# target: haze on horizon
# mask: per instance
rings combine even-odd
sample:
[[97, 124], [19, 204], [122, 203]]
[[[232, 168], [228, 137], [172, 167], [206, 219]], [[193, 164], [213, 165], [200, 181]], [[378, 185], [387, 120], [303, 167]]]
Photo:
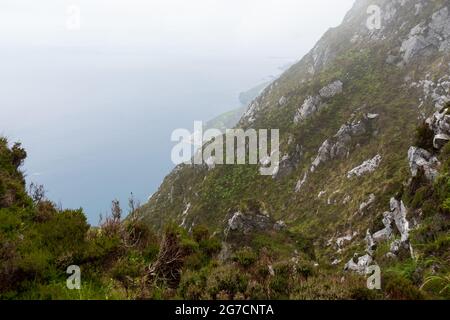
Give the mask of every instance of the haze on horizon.
[[[173, 165], [170, 161], [170, 133], [177, 128], [191, 128], [194, 120], [206, 120], [239, 106], [237, 94], [279, 74], [279, 67], [298, 60], [309, 51], [327, 29], [338, 25], [355, 0], [341, 0], [338, 7], [335, 0], [149, 0], [2, 0], [0, 6], [0, 133], [13, 141], [20, 140], [27, 150], [29, 156], [25, 166], [27, 180], [44, 184], [51, 200], [72, 208], [83, 207], [91, 224], [98, 224], [98, 214], [107, 212], [111, 199], [118, 198], [124, 203], [131, 191], [143, 202], [154, 192]], [[67, 29], [68, 10], [72, 5], [80, 9], [80, 30]]]

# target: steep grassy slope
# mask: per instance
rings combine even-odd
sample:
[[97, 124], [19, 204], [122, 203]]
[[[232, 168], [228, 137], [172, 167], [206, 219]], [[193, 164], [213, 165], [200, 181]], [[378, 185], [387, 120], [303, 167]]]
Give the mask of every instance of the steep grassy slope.
[[[283, 157], [279, 170], [271, 177], [259, 175], [257, 166], [217, 166], [211, 170], [201, 166], [179, 165], [164, 181], [159, 190], [144, 207], [142, 219], [157, 229], [172, 219], [188, 230], [199, 224], [206, 224], [221, 234], [229, 228], [230, 219], [238, 212], [247, 213], [255, 210], [268, 216], [274, 221], [283, 220], [290, 232], [313, 240], [316, 261], [339, 271], [355, 252], [364, 253], [366, 230], [377, 231], [382, 227], [383, 214], [389, 207], [390, 199], [400, 193], [410, 176], [407, 154], [410, 146], [414, 145], [416, 128], [437, 108], [442, 108], [449, 97], [449, 9], [447, 1], [369, 1], [359, 0], [346, 16], [342, 25], [327, 32], [311, 52], [273, 83], [252, 103], [238, 125], [243, 128], [279, 128], [281, 136], [281, 153]], [[369, 30], [366, 25], [368, 7], [376, 3], [381, 9], [382, 21], [380, 30]], [[381, 160], [377, 166], [359, 176], [348, 177], [348, 171], [377, 156]]]

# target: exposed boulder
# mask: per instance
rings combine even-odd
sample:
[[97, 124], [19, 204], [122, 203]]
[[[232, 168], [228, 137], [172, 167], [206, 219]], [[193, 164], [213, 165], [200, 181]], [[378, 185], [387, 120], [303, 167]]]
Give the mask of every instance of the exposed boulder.
[[447, 75], [442, 77], [435, 82], [427, 77], [426, 79], [411, 83], [409, 87], [422, 89], [423, 93], [423, 97], [419, 99], [420, 103], [419, 108], [425, 103], [425, 100], [430, 99], [438, 111], [435, 115], [431, 116], [427, 121], [436, 121], [435, 116], [439, 116], [439, 113], [447, 114], [446, 107], [450, 101], [450, 76]]
[[338, 94], [342, 93], [343, 87], [343, 83], [339, 80], [337, 80], [324, 87], [319, 91], [319, 95], [323, 98], [331, 98]]
[[390, 203], [390, 211], [384, 213], [383, 223], [385, 228], [377, 232], [372, 235], [368, 229], [365, 236], [366, 243], [366, 255], [358, 258], [357, 253], [345, 266], [345, 270], [355, 271], [362, 274], [373, 261], [373, 255], [376, 249], [378, 243], [391, 239], [393, 235], [393, 226], [395, 226], [402, 237], [391, 243], [391, 249], [388, 256], [395, 257], [405, 251], [413, 257], [413, 250], [409, 241], [409, 233], [410, 229], [408, 220], [406, 218], [407, 214], [407, 210], [402, 201], [400, 201], [394, 198], [391, 198]]
[[360, 257], [356, 254], [355, 255], [349, 262], [348, 261], [344, 268], [345, 271], [352, 271], [356, 272], [360, 274], [364, 274], [366, 273], [366, 269], [372, 264], [373, 260], [373, 258], [368, 254], [364, 255]]
[[359, 177], [367, 173], [369, 173], [375, 171], [378, 167], [382, 159], [381, 155], [376, 155], [375, 157], [362, 163], [360, 166], [356, 167], [348, 172], [347, 177], [348, 178], [355, 176]]
[[242, 121], [252, 124], [256, 119], [255, 117], [257, 112], [259, 111], [260, 104], [259, 104], [258, 100], [256, 100], [251, 103], [246, 111], [242, 117]]
[[407, 219], [406, 220], [407, 211], [405, 206], [404, 205], [403, 201], [400, 201], [394, 198], [391, 198], [390, 203], [390, 214], [391, 212], [390, 218], [394, 221], [397, 228], [401, 235], [401, 241], [404, 242], [409, 240], [409, 223]]
[[386, 212], [382, 215], [384, 216], [382, 221], [385, 228], [374, 233], [372, 237], [373, 237], [373, 240], [377, 243], [391, 239], [392, 235], [393, 235], [392, 222], [391, 212]]
[[450, 50], [450, 19], [448, 7], [444, 7], [432, 15], [431, 20], [428, 24], [424, 21], [412, 28], [406, 40], [404, 40], [399, 51], [403, 54], [403, 61], [407, 63], [417, 56], [429, 55], [435, 51], [446, 51]]
[[434, 181], [438, 174], [437, 168], [438, 168], [440, 164], [437, 158], [427, 151], [421, 148], [414, 147], [410, 147], [408, 154], [408, 159], [411, 172], [412, 176], [415, 177], [418, 175], [419, 169], [423, 171], [427, 180]]
[[366, 240], [366, 252], [371, 256], [373, 256], [373, 254], [376, 248], [376, 243], [370, 232], [370, 230], [367, 230], [366, 233], [365, 242]]
[[370, 194], [368, 199], [362, 203], [361, 203], [359, 208], [358, 213], [363, 214], [364, 214], [365, 210], [371, 206], [375, 201], [376, 200], [376, 196], [374, 194]]
[[[291, 154], [286, 154], [282, 157], [272, 175], [276, 179], [280, 179], [285, 177], [289, 175], [296, 169], [298, 164], [300, 161], [302, 154], [302, 147], [297, 144], [295, 151]], [[270, 166], [269, 165], [272, 160], [268, 157], [262, 159], [261, 164], [264, 167]]]
[[287, 176], [293, 172], [297, 166], [299, 159], [298, 154], [295, 154], [295, 155], [291, 157], [291, 156], [287, 154], [285, 155], [284, 155], [280, 161], [278, 166], [278, 170], [273, 174], [273, 178], [280, 179]]
[[321, 146], [318, 151], [318, 153], [315, 159], [312, 163], [311, 169], [311, 172], [314, 172], [317, 167], [322, 163], [329, 161], [331, 158], [331, 152], [333, 145], [329, 140], [325, 140]]
[[411, 249], [410, 245], [408, 241], [404, 242], [400, 240], [396, 240], [392, 242], [390, 248], [390, 257], [405, 256], [407, 256], [412, 252]]
[[338, 94], [342, 93], [343, 88], [343, 84], [340, 80], [336, 80], [319, 90], [319, 94], [315, 96], [308, 96], [304, 101], [300, 108], [297, 111], [294, 118], [294, 123], [298, 123], [304, 120], [321, 109], [326, 106], [323, 100], [325, 99], [329, 99], [333, 97]]
[[401, 46], [400, 51], [403, 55], [403, 60], [406, 64], [413, 58], [417, 55], [427, 53], [431, 51], [430, 44], [430, 39], [426, 39], [424, 35], [423, 35], [426, 29], [422, 23], [415, 26], [410, 32], [408, 38], [403, 42]]
[[400, 239], [395, 240], [391, 245], [391, 255], [397, 255], [401, 250], [406, 249], [412, 256], [412, 248], [409, 242], [409, 236], [410, 228], [409, 223], [406, 217], [407, 215], [407, 210], [402, 201], [400, 201], [394, 198], [391, 198], [390, 203], [390, 211], [384, 213], [383, 223], [385, 228], [373, 234], [372, 238], [375, 244], [385, 241], [390, 240], [394, 234], [393, 230], [394, 225], [400, 234]]
[[308, 174], [306, 171], [302, 179], [297, 181], [296, 187], [295, 188], [295, 192], [300, 192], [300, 191], [305, 183], [306, 183]]
[[304, 120], [312, 114], [320, 110], [320, 109], [323, 105], [321, 104], [321, 100], [319, 96], [314, 96], [316, 97], [308, 96], [304, 101], [302, 105], [297, 111], [294, 118], [294, 123], [298, 123], [303, 120]]
[[338, 250], [339, 253], [343, 247], [345, 244], [353, 240], [353, 238], [357, 236], [359, 234], [356, 231], [352, 233], [350, 230], [346, 235], [339, 237], [336, 239], [335, 243]]
[[348, 157], [350, 150], [350, 144], [353, 137], [359, 136], [365, 134], [368, 130], [368, 122], [370, 121], [366, 116], [362, 120], [358, 121], [354, 121], [350, 123], [343, 125], [336, 134], [335, 136], [329, 139], [325, 140], [319, 149], [316, 157], [312, 164], [310, 171], [314, 172], [319, 165], [334, 159], [342, 159]]
[[433, 141], [434, 148], [438, 150], [442, 148], [450, 139], [450, 117], [448, 108], [435, 112], [432, 116], [427, 119], [426, 122], [430, 128], [435, 134]]
[[434, 148], [439, 149], [440, 149], [447, 144], [450, 140], [450, 136], [446, 134], [436, 134], [433, 140], [433, 144]]
[[285, 228], [285, 223], [282, 221], [275, 222], [273, 219], [266, 215], [259, 213], [243, 213], [238, 211], [234, 213], [228, 221], [227, 226], [225, 230], [225, 234], [228, 235], [233, 232], [246, 235], [250, 234], [254, 232], [263, 231], [276, 230], [280, 230]]

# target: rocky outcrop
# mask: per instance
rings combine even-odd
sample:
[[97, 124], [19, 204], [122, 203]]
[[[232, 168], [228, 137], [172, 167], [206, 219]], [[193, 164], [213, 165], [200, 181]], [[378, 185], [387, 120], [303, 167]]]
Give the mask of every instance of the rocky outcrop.
[[396, 239], [391, 245], [391, 255], [398, 255], [401, 249], [405, 249], [412, 254], [412, 248], [409, 242], [409, 237], [410, 227], [409, 222], [407, 219], [407, 210], [403, 202], [393, 198], [390, 201], [390, 211], [383, 213], [383, 225], [386, 227], [376, 232], [372, 236], [373, 241], [375, 244], [392, 239], [394, 235], [394, 227], [400, 235], [400, 239]]
[[400, 50], [401, 51], [404, 63], [408, 63], [417, 56], [425, 56], [437, 51], [450, 51], [450, 22], [449, 9], [445, 7], [433, 14], [429, 23], [424, 21], [414, 27], [410, 31], [407, 39], [403, 41]]
[[313, 173], [319, 165], [334, 159], [342, 159], [348, 157], [350, 150], [350, 144], [353, 137], [360, 136], [364, 134], [368, 131], [370, 118], [365, 117], [359, 121], [354, 121], [350, 123], [343, 125], [339, 130], [334, 137], [326, 140], [321, 146], [315, 159], [312, 163], [310, 170]]
[[390, 199], [390, 211], [383, 213], [383, 223], [385, 228], [376, 232], [372, 235], [369, 230], [367, 230], [365, 239], [366, 243], [366, 254], [360, 257], [356, 254], [345, 266], [345, 270], [348, 270], [360, 273], [364, 273], [367, 267], [373, 263], [373, 256], [377, 246], [381, 242], [388, 241], [394, 237], [394, 228], [396, 228], [400, 235], [400, 239], [394, 240], [391, 244], [388, 256], [395, 257], [404, 251], [413, 256], [413, 250], [409, 241], [409, 234], [410, 230], [409, 223], [406, 217], [407, 215], [407, 210], [402, 201], [392, 198]]
[[366, 254], [360, 257], [356, 254], [355, 255], [350, 261], [348, 261], [344, 268], [345, 271], [352, 271], [356, 272], [360, 274], [365, 274], [368, 267], [372, 264], [373, 260], [373, 258], [368, 254]]
[[292, 153], [292, 155], [286, 154], [282, 157], [280, 161], [276, 173], [275, 171], [272, 178], [279, 179], [283, 178], [289, 175], [296, 169], [301, 157], [302, 153], [302, 148], [298, 145], [297, 144], [295, 152]]
[[228, 235], [233, 232], [235, 233], [247, 235], [258, 231], [281, 230], [286, 227], [285, 223], [281, 220], [276, 222], [268, 216], [260, 213], [243, 213], [238, 211], [233, 214], [227, 223], [227, 227], [225, 230], [225, 234]]
[[447, 108], [441, 111], [437, 111], [430, 117], [426, 121], [427, 124], [434, 133], [435, 135], [433, 140], [433, 144], [434, 148], [438, 150], [442, 148], [450, 139], [450, 118], [449, 109]]
[[343, 83], [339, 80], [337, 80], [322, 88], [319, 92], [320, 97], [325, 98], [331, 98], [338, 94], [342, 93], [343, 87]]
[[370, 194], [368, 199], [362, 203], [361, 202], [360, 206], [358, 210], [358, 213], [363, 214], [366, 210], [367, 209], [375, 202], [376, 198], [377, 197], [373, 194]]
[[376, 155], [375, 157], [362, 163], [360, 166], [356, 167], [348, 172], [347, 177], [348, 178], [355, 177], [353, 176], [359, 177], [367, 173], [370, 173], [376, 170], [380, 164], [382, 158], [380, 155]]
[[[435, 107], [438, 112], [443, 112], [447, 107], [450, 100], [450, 76], [447, 75], [440, 78], [437, 81], [433, 81], [427, 74], [426, 79], [416, 82], [412, 82], [410, 85], [411, 88], [417, 88], [422, 90], [423, 96], [419, 100], [420, 103], [419, 108], [423, 106], [427, 100], [431, 100]], [[426, 121], [432, 121], [433, 116]]]
[[257, 99], [251, 103], [246, 111], [242, 117], [241, 121], [251, 124], [256, 120], [255, 115], [256, 117], [256, 114], [259, 109], [260, 105]]
[[304, 120], [308, 117], [314, 113], [318, 111], [324, 106], [321, 102], [321, 100], [319, 96], [314, 96], [316, 97], [308, 96], [304, 101], [302, 105], [297, 111], [294, 118], [294, 123], [298, 123]]
[[306, 183], [308, 174], [306, 171], [302, 179], [297, 181], [295, 189], [295, 192], [300, 192], [304, 184]]
[[304, 101], [301, 107], [297, 111], [294, 118], [294, 123], [298, 123], [306, 119], [313, 114], [319, 111], [327, 105], [324, 100], [329, 99], [333, 97], [338, 94], [342, 93], [343, 88], [343, 84], [340, 80], [336, 80], [319, 90], [319, 94], [315, 96], [308, 96]]
[[359, 233], [355, 231], [355, 232], [348, 231], [346, 235], [338, 237], [335, 241], [335, 245], [337, 249], [338, 253], [341, 252], [342, 249], [346, 244], [351, 242], [358, 234]]
[[433, 145], [435, 149], [440, 149], [447, 144], [450, 140], [450, 136], [447, 134], [436, 134], [434, 137], [433, 141]]
[[421, 148], [415, 147], [410, 147], [408, 154], [408, 159], [411, 172], [412, 176], [414, 177], [418, 176], [419, 170], [422, 170], [426, 178], [431, 181], [434, 181], [438, 174], [438, 168], [440, 164], [437, 158], [427, 151]]

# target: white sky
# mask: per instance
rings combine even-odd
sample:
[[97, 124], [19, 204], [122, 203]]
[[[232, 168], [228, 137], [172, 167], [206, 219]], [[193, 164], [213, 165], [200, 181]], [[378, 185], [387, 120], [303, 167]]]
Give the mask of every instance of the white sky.
[[[258, 52], [264, 55], [286, 54], [295, 56], [308, 50], [329, 27], [338, 25], [355, 0], [0, 0], [0, 47], [9, 46], [93, 46], [101, 48], [121, 47], [126, 48], [146, 48], [163, 54], [172, 50], [186, 54], [211, 56], [217, 53], [228, 55], [254, 54]], [[66, 30], [67, 10], [70, 5], [78, 6], [81, 13], [81, 29], [75, 32]]]

